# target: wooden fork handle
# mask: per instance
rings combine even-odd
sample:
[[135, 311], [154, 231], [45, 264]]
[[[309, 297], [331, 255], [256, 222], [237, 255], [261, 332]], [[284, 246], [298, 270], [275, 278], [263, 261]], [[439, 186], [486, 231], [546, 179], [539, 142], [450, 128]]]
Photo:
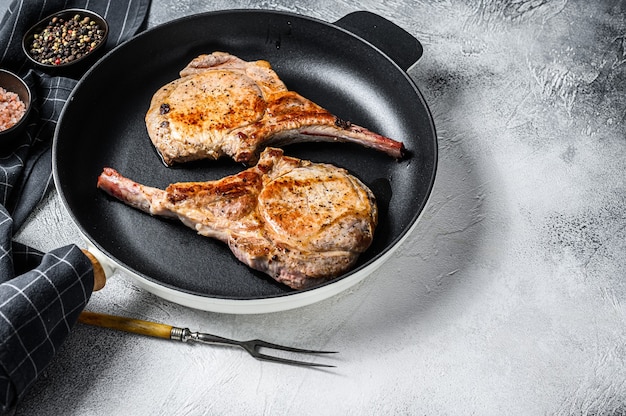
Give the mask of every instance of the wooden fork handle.
[[148, 321], [104, 314], [88, 311], [83, 311], [79, 317], [78, 321], [85, 324], [124, 331], [148, 336], [169, 339], [171, 338], [173, 326]]

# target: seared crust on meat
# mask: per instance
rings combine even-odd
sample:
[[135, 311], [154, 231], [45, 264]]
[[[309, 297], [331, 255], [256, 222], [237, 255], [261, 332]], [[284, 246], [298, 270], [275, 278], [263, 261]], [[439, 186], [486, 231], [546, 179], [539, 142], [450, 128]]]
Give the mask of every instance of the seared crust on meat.
[[281, 149], [268, 148], [262, 153], [257, 165], [239, 173], [216, 181], [175, 183], [162, 190], [142, 185], [123, 177], [112, 168], [105, 168], [98, 182], [98, 187], [126, 203], [151, 214], [177, 218], [202, 235], [218, 239], [226, 243], [237, 258], [248, 266], [266, 273], [278, 281], [296, 289], [311, 287], [343, 274], [353, 266], [360, 254], [370, 246], [378, 219], [375, 197], [369, 188], [345, 170], [329, 164], [315, 163], [286, 156]]
[[180, 73], [180, 77], [159, 89], [152, 98], [145, 120], [149, 136], [166, 165], [200, 159], [215, 159], [225, 156], [231, 157], [236, 161], [251, 164], [257, 161], [260, 151], [267, 146], [274, 146], [302, 141], [347, 141], [354, 142], [383, 151], [397, 158], [402, 158], [404, 151], [403, 144], [336, 117], [325, 109], [295, 92], [289, 91], [267, 61], [261, 60], [248, 62], [222, 51], [194, 58]]

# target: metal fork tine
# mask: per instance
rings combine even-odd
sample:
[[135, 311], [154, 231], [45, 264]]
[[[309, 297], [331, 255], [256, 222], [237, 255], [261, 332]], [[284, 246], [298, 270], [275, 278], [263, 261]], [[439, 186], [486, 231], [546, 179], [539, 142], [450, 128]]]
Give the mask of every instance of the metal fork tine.
[[261, 347], [279, 350], [299, 353], [316, 354], [334, 354], [338, 352], [334, 351], [326, 351], [318, 350], [304, 349], [287, 346], [276, 344], [261, 340], [256, 339], [248, 342], [253, 343], [259, 347]]
[[240, 346], [244, 348], [249, 354], [258, 359], [280, 363], [302, 366], [334, 368], [334, 365], [310, 362], [284, 358], [262, 353], [259, 350], [259, 348], [265, 348], [297, 353], [314, 354], [331, 354], [337, 352], [331, 351], [327, 351], [304, 349], [292, 347], [276, 344], [261, 340], [255, 339], [256, 340], [245, 341], [240, 343]]
[[238, 346], [246, 350], [249, 354], [258, 359], [288, 364], [303, 366], [334, 367], [333, 365], [312, 363], [303, 361], [289, 359], [266, 354], [260, 352], [258, 348], [265, 348], [297, 353], [314, 354], [323, 354], [336, 353], [332, 351], [324, 351], [296, 348], [273, 343], [257, 339], [245, 341], [240, 341], [222, 337], [211, 334], [198, 332], [192, 332], [185, 328], [181, 330], [180, 336], [173, 337], [184, 342], [191, 340], [211, 344], [225, 344]]
[[269, 355], [263, 354], [257, 352], [256, 354], [250, 354], [256, 358], [262, 360], [293, 365], [311, 367], [319, 367], [332, 368], [337, 367], [334, 365], [320, 363], [310, 362], [296, 360], [283, 358]]

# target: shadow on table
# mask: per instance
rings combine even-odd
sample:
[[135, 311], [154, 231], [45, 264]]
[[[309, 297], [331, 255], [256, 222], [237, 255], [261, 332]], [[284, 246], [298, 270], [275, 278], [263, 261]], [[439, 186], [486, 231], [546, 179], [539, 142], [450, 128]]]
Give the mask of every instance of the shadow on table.
[[273, 315], [269, 318], [261, 317], [240, 319], [238, 323], [283, 337], [276, 342], [286, 342], [296, 334], [302, 334], [299, 339], [308, 339], [316, 347], [335, 348], [331, 345], [315, 345], [319, 340], [319, 334], [328, 334], [324, 339], [330, 339], [333, 333], [343, 334], [332, 340], [366, 345], [374, 338], [394, 337], [407, 332], [439, 330], [464, 313], [477, 294], [482, 292], [493, 275], [490, 271], [505, 247], [508, 230], [506, 205], [503, 201], [504, 190], [494, 163], [481, 146], [485, 141], [482, 121], [474, 116], [481, 111], [471, 106], [469, 88], [480, 89], [480, 84], [464, 88], [465, 79], [448, 68], [439, 68], [435, 65], [428, 69], [424, 79], [417, 84], [427, 84], [421, 91], [428, 91], [426, 98], [434, 118], [439, 142], [439, 161], [436, 180], [431, 197], [416, 227], [386, 263], [355, 287], [332, 298], [304, 308]]
[[482, 292], [493, 275], [490, 271], [505, 248], [508, 230], [504, 190], [494, 163], [481, 145], [485, 142], [482, 121], [473, 118], [481, 110], [470, 107], [469, 88], [481, 88], [477, 84], [464, 88], [466, 80], [462, 74], [456, 74], [448, 68], [443, 69], [432, 67], [427, 70], [424, 91], [428, 91], [427, 101], [431, 108], [438, 135], [439, 149], [439, 162], [435, 184], [428, 204], [416, 227], [391, 258], [351, 293], [343, 294], [320, 307], [334, 310], [334, 319], [341, 321], [350, 315], [351, 335], [365, 344], [374, 337], [406, 335], [406, 331], [439, 331], [464, 313], [467, 306], [472, 304], [475, 295]]

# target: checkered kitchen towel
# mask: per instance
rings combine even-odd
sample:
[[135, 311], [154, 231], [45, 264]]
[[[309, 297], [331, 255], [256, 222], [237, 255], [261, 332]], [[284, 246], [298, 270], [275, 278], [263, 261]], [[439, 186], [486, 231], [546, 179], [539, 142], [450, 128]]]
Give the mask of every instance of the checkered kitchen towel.
[[47, 365], [71, 329], [90, 297], [93, 287], [93, 272], [91, 263], [77, 246], [71, 245], [44, 253], [13, 241], [13, 236], [52, 186], [51, 159], [51, 144], [55, 126], [63, 106], [78, 80], [50, 75], [32, 67], [22, 51], [21, 44], [22, 36], [31, 25], [57, 11], [68, 8], [81, 8], [93, 10], [105, 18], [110, 26], [107, 50], [128, 39], [141, 30], [148, 12], [150, 0], [13, 0], [0, 23], [0, 67], [18, 74], [29, 84], [33, 97], [33, 106], [25, 133], [17, 141], [14, 148], [0, 153], [0, 413], [10, 412], [29, 387]]

